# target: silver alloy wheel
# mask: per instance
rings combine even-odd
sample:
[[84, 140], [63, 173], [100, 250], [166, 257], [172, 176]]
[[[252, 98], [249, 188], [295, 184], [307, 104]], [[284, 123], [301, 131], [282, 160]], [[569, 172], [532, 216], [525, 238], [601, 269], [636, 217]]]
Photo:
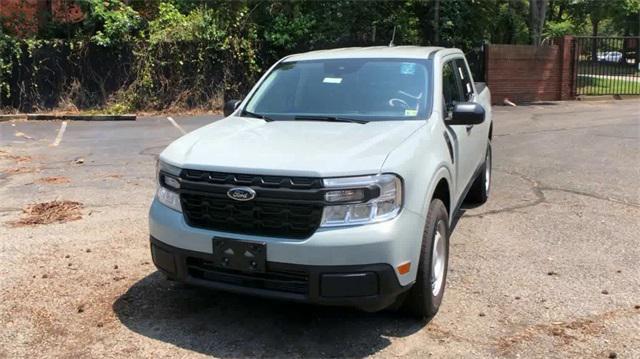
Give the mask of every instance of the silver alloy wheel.
[[431, 283], [432, 293], [434, 297], [438, 296], [442, 288], [444, 277], [446, 254], [445, 241], [440, 229], [442, 220], [436, 223], [436, 232], [434, 237], [434, 241], [432, 253]]
[[485, 161], [485, 184], [484, 182], [485, 188], [485, 192], [488, 193], [490, 188], [491, 174], [491, 157], [490, 150], [488, 150], [487, 153]]

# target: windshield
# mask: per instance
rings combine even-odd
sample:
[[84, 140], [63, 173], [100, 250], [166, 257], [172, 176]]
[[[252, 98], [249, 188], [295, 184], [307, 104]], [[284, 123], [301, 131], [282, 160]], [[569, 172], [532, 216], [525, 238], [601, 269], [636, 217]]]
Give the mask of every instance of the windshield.
[[274, 120], [287, 120], [317, 117], [339, 119], [351, 119], [368, 121], [383, 120], [411, 120], [424, 119], [429, 115], [430, 97], [430, 61], [413, 59], [333, 59], [280, 63], [266, 78], [248, 101], [243, 113]]

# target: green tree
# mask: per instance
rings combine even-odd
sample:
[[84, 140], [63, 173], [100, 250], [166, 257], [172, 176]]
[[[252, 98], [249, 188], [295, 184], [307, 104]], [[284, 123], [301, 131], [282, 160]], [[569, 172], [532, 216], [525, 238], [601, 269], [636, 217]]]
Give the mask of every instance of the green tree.
[[84, 32], [89, 34], [92, 41], [102, 46], [110, 46], [119, 43], [131, 41], [134, 34], [140, 27], [141, 19], [136, 11], [119, 0], [87, 0], [81, 3], [87, 16], [82, 25]]

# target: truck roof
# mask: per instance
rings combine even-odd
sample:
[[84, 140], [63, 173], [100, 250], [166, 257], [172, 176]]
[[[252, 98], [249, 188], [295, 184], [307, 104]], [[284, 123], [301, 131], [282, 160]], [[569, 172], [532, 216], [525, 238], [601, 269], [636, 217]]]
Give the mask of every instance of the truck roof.
[[298, 61], [328, 59], [355, 58], [413, 58], [424, 59], [436, 51], [444, 49], [443, 47], [400, 46], [375, 46], [373, 47], [356, 47], [321, 50], [291, 55], [284, 60], [285, 62]]

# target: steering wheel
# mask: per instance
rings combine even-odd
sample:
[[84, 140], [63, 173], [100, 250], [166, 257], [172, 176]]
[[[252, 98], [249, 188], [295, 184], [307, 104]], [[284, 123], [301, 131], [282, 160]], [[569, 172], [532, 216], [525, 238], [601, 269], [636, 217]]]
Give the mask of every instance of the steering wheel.
[[407, 102], [401, 99], [395, 98], [393, 98], [388, 101], [389, 106], [394, 107], [398, 106], [396, 105], [400, 105], [402, 106], [406, 109], [409, 109], [410, 107]]

